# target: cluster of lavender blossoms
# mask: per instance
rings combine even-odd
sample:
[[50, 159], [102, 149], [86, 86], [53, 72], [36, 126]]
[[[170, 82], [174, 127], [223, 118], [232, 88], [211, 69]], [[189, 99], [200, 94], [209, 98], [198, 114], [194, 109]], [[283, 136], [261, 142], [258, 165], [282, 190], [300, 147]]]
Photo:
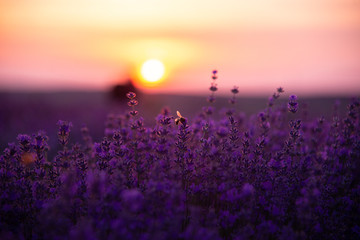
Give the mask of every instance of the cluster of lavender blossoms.
[[[129, 111], [120, 116], [110, 115], [106, 121], [104, 138], [99, 142], [93, 142], [88, 127], [82, 126], [83, 142], [71, 143], [72, 123], [65, 121], [58, 121], [58, 151], [53, 159], [48, 157], [48, 138], [43, 131], [33, 135], [18, 135], [17, 143], [9, 143], [0, 158], [0, 239], [219, 239], [360, 239], [360, 101], [355, 99], [348, 107], [348, 114], [342, 119], [336, 112], [330, 122], [322, 118], [312, 122], [302, 119], [296, 96], [291, 95], [287, 105], [276, 102], [284, 90], [280, 87], [270, 98], [266, 109], [254, 117], [247, 118], [235, 109], [235, 95], [239, 92], [236, 85], [231, 91], [230, 107], [219, 120], [215, 120], [213, 106], [206, 107], [193, 119], [189, 119], [178, 111], [174, 117], [167, 107], [158, 115], [154, 126], [145, 126], [141, 113], [134, 109], [137, 105], [136, 94], [131, 92], [127, 94]], [[213, 71], [209, 102], [210, 106], [215, 100], [217, 71]]]

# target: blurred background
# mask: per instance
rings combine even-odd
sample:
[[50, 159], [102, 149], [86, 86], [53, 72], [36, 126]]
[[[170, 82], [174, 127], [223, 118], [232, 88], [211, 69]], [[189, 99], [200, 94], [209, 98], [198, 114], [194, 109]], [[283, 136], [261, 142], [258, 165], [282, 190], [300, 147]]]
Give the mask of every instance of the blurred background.
[[[238, 85], [241, 95], [268, 95], [275, 87], [282, 86], [288, 91], [309, 95], [345, 95], [358, 94], [360, 90], [360, 0], [254, 0], [250, 1], [234, 0], [213, 1], [119, 0], [0, 0], [0, 88], [4, 90], [26, 91], [71, 90], [106, 90], [112, 85], [132, 78], [140, 89], [152, 93], [197, 93], [207, 91], [211, 71], [215, 68], [219, 70], [219, 91], [227, 91], [234, 85]], [[153, 58], [160, 60], [165, 65], [166, 75], [162, 82], [149, 88], [137, 80], [142, 63]]]
[[[226, 104], [231, 88], [235, 85], [239, 87], [237, 109], [250, 114], [266, 106], [266, 99], [280, 86], [285, 89], [284, 100], [291, 94], [296, 94], [301, 99], [310, 99], [309, 109], [315, 112], [322, 111], [326, 115], [337, 98], [349, 98], [360, 94], [360, 0], [254, 0], [250, 1], [234, 0], [211, 1], [119, 0], [0, 0], [0, 130], [2, 134], [2, 146], [9, 141], [14, 141], [18, 132], [33, 132], [40, 128], [55, 132], [56, 119], [65, 118], [77, 123], [76, 128], [82, 123], [93, 126], [95, 131], [101, 132], [106, 114], [113, 111], [124, 112], [127, 103], [114, 100], [130, 89], [136, 90], [144, 100], [139, 104], [145, 104], [152, 120], [164, 105], [182, 109], [187, 114], [193, 113], [192, 106], [199, 110], [205, 105], [211, 81], [211, 71], [216, 68], [219, 72], [217, 81], [219, 102]], [[344, 113], [347, 100], [343, 100], [340, 105]]]

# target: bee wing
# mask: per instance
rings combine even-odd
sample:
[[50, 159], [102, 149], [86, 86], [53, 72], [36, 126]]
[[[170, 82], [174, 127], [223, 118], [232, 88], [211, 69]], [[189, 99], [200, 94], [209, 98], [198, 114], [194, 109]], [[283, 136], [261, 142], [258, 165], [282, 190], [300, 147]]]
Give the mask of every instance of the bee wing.
[[183, 118], [180, 113], [181, 112], [177, 111], [177, 115], [179, 118]]

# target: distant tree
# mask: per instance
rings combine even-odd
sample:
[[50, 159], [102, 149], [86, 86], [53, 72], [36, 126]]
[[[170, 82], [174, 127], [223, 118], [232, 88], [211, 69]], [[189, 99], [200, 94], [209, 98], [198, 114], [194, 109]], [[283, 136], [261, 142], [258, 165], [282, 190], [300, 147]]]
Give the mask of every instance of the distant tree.
[[110, 92], [110, 97], [115, 100], [123, 101], [127, 100], [126, 94], [129, 92], [135, 92], [139, 93], [139, 92], [133, 84], [131, 80], [129, 80], [124, 84], [117, 84], [114, 86], [112, 88]]

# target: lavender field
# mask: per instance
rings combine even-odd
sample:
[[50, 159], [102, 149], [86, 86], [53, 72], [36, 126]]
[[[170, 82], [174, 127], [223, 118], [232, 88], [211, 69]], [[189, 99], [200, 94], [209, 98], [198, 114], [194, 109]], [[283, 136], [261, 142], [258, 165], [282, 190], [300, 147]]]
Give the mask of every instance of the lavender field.
[[229, 89], [229, 97], [216, 96], [217, 85], [211, 84], [210, 97], [189, 97], [128, 93], [124, 101], [112, 100], [104, 93], [1, 94], [0, 113], [1, 152], [0, 165], [0, 239], [360, 239], [360, 99], [302, 99], [279, 88], [266, 99], [241, 98], [236, 87]]

